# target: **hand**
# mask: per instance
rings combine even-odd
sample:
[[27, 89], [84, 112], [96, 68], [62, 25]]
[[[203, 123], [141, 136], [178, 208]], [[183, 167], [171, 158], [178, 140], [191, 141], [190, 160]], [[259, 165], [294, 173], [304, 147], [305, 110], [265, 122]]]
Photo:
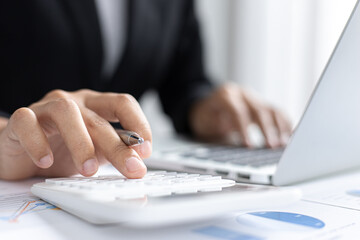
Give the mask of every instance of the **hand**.
[[[82, 90], [74, 92], [68, 92], [56, 90], [47, 94], [44, 98], [28, 107], [16, 110], [6, 124], [0, 124], [0, 178], [9, 180], [26, 178], [33, 176], [66, 176], [79, 173], [85, 176], [90, 176], [97, 172], [99, 164], [108, 161], [125, 176], [131, 178], [139, 178], [145, 176], [146, 168], [142, 160], [150, 156], [152, 149], [151, 145], [152, 139], [150, 127], [137, 101], [131, 96], [127, 94], [103, 93], [87, 90]], [[109, 122], [120, 122], [125, 129], [137, 132], [144, 138], [145, 142], [140, 145], [129, 147], [123, 143]]]
[[228, 84], [217, 89], [208, 97], [194, 104], [190, 112], [190, 125], [195, 135], [199, 138], [212, 141], [217, 140], [222, 142], [234, 131], [240, 134], [242, 142], [245, 146], [251, 147], [251, 142], [247, 131], [250, 124], [254, 123], [259, 126], [265, 138], [267, 147], [275, 148], [286, 144], [292, 130], [291, 126], [289, 122], [282, 113], [261, 101], [251, 94], [238, 86], [234, 84]]

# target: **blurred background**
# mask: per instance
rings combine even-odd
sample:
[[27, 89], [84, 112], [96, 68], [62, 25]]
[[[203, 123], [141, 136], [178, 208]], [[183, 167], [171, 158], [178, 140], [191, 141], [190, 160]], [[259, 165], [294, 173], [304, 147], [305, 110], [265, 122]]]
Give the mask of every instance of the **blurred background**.
[[[295, 127], [299, 120], [313, 89], [316, 84], [347, 21], [355, 4], [356, 0], [196, 0], [197, 13], [201, 27], [205, 53], [204, 57], [207, 74], [214, 82], [219, 83], [230, 81], [236, 82], [247, 88], [253, 89], [262, 98], [286, 112]], [[154, 134], [172, 134], [173, 130], [170, 122], [161, 111], [157, 97], [155, 93], [151, 92], [141, 99], [141, 103], [153, 129]]]

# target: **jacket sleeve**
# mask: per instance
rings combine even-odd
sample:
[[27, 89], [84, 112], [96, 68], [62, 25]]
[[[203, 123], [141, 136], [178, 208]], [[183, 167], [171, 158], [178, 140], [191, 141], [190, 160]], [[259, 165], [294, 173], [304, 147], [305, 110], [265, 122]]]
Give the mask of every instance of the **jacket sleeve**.
[[191, 134], [191, 131], [189, 123], [189, 112], [192, 104], [208, 95], [212, 91], [213, 87], [209, 80], [206, 77], [204, 71], [202, 55], [202, 45], [200, 37], [198, 22], [195, 16], [193, 1], [188, 1], [184, 13], [184, 20], [173, 61], [172, 61], [169, 73], [159, 89], [159, 94], [163, 107], [165, 113], [169, 115], [173, 122], [176, 131], [180, 133]]
[[11, 115], [10, 114], [0, 110], [0, 117], [9, 118], [10, 118]]

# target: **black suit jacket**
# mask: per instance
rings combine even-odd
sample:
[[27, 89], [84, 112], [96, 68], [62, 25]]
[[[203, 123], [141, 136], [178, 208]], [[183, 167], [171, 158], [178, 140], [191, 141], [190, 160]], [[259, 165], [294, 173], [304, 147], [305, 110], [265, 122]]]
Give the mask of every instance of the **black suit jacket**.
[[129, 0], [128, 28], [125, 51], [114, 76], [108, 82], [101, 78], [102, 54], [102, 45], [98, 19], [94, 0], [1, 0], [0, 7], [0, 56], [1, 60], [0, 73], [1, 80], [0, 93], [0, 109], [2, 115], [10, 114], [18, 108], [23, 106], [27, 106], [43, 97], [46, 93], [53, 89], [61, 89], [69, 91], [86, 88], [102, 91], [129, 93], [138, 98], [148, 89], [154, 89], [158, 90], [165, 112], [171, 117], [176, 129], [181, 132], [188, 131], [187, 118], [189, 107], [193, 102], [209, 93], [211, 85], [204, 75], [198, 24], [194, 14], [193, 4], [192, 0]]

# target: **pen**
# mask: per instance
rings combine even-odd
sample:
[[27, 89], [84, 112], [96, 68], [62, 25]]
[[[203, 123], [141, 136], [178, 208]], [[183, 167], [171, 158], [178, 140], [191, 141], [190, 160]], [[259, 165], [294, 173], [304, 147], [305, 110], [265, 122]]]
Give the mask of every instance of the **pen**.
[[140, 135], [135, 132], [121, 129], [117, 131], [120, 137], [125, 144], [129, 146], [140, 144], [141, 144], [145, 141], [144, 140]]

